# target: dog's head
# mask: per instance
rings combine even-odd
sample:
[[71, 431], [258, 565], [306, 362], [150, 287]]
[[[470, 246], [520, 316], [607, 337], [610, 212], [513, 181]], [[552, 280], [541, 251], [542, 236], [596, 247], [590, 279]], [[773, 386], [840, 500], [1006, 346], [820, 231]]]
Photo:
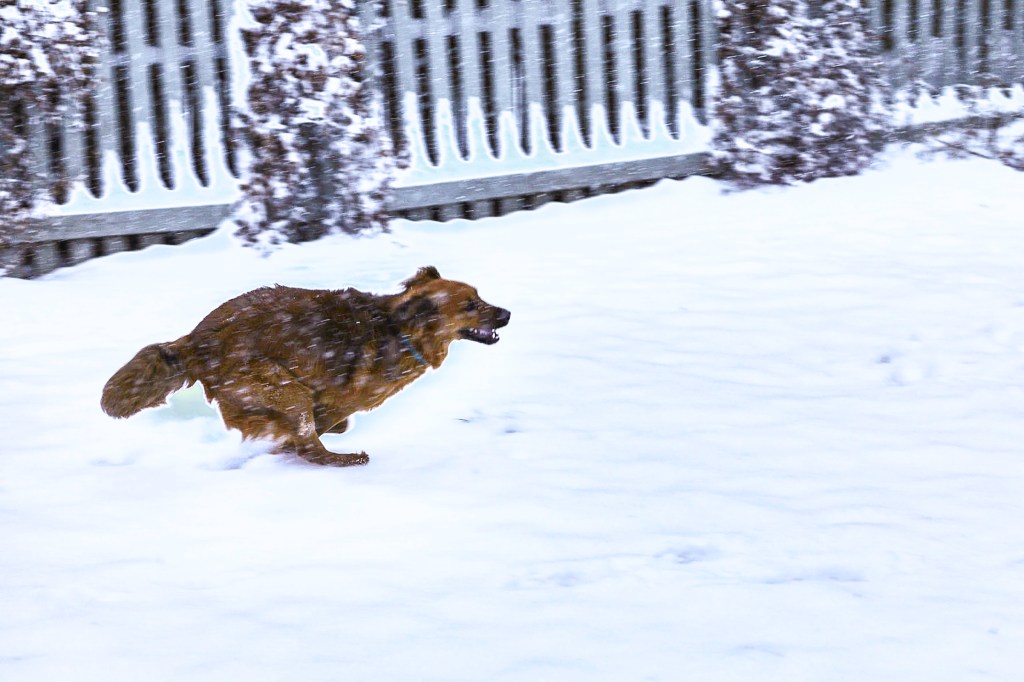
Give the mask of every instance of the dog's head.
[[436, 268], [429, 266], [420, 269], [413, 277], [403, 283], [405, 290], [400, 296], [402, 302], [398, 308], [397, 315], [401, 323], [422, 327], [425, 333], [433, 333], [446, 343], [460, 338], [490, 345], [500, 340], [496, 329], [506, 326], [510, 319], [510, 311], [487, 303], [481, 299], [476, 289], [467, 284], [442, 278]]

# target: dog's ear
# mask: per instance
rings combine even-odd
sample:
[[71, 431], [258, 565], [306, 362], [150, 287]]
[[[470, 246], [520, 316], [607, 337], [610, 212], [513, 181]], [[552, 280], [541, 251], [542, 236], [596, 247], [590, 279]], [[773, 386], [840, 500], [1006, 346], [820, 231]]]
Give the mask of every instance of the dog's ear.
[[403, 282], [403, 285], [406, 291], [414, 287], [434, 280], [441, 279], [441, 275], [434, 266], [427, 266], [419, 269], [413, 277]]
[[427, 296], [416, 296], [404, 302], [396, 308], [392, 317], [399, 327], [416, 326], [424, 326], [439, 314], [439, 307]]

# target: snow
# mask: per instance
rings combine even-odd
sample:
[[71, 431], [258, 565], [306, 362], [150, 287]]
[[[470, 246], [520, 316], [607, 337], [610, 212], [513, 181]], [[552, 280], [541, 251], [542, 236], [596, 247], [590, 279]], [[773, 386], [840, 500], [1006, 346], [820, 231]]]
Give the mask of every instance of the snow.
[[[927, 163], [893, 150], [878, 171], [812, 185], [732, 194], [702, 177], [473, 223], [396, 223], [391, 234], [370, 238], [334, 237], [260, 257], [222, 230], [205, 239], [106, 257], [32, 281], [0, 279], [0, 539], [0, 679], [6, 680], [780, 680], [1013, 680], [1024, 667], [1024, 495], [1024, 269], [1024, 176], [982, 159]], [[146, 343], [175, 339], [230, 296], [264, 284], [388, 291], [424, 264], [478, 287], [485, 300], [512, 310], [512, 321], [494, 347], [458, 342], [442, 367], [324, 443], [339, 451], [365, 449], [372, 459], [365, 469], [320, 469], [239, 440], [195, 389], [176, 394], [168, 405], [116, 422], [99, 412], [99, 392], [107, 377]]]

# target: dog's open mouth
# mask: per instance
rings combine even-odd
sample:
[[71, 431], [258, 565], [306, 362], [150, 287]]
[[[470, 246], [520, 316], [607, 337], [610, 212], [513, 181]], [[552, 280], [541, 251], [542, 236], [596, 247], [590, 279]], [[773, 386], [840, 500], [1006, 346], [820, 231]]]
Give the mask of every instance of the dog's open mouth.
[[460, 330], [460, 335], [465, 339], [489, 345], [496, 343], [501, 339], [496, 330], [487, 328], [465, 328]]

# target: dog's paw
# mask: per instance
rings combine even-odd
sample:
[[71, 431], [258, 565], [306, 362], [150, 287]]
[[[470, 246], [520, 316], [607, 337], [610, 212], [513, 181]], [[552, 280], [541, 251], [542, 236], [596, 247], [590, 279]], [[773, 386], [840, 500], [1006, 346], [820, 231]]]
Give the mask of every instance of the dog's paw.
[[368, 464], [369, 458], [365, 452], [359, 453], [348, 453], [344, 454], [338, 453], [328, 453], [324, 456], [318, 459], [315, 463], [336, 467], [359, 466]]
[[365, 452], [355, 453], [336, 453], [324, 450], [311, 453], [302, 451], [292, 453], [297, 455], [302, 459], [312, 464], [320, 466], [342, 467], [366, 465], [369, 461], [369, 457]]

